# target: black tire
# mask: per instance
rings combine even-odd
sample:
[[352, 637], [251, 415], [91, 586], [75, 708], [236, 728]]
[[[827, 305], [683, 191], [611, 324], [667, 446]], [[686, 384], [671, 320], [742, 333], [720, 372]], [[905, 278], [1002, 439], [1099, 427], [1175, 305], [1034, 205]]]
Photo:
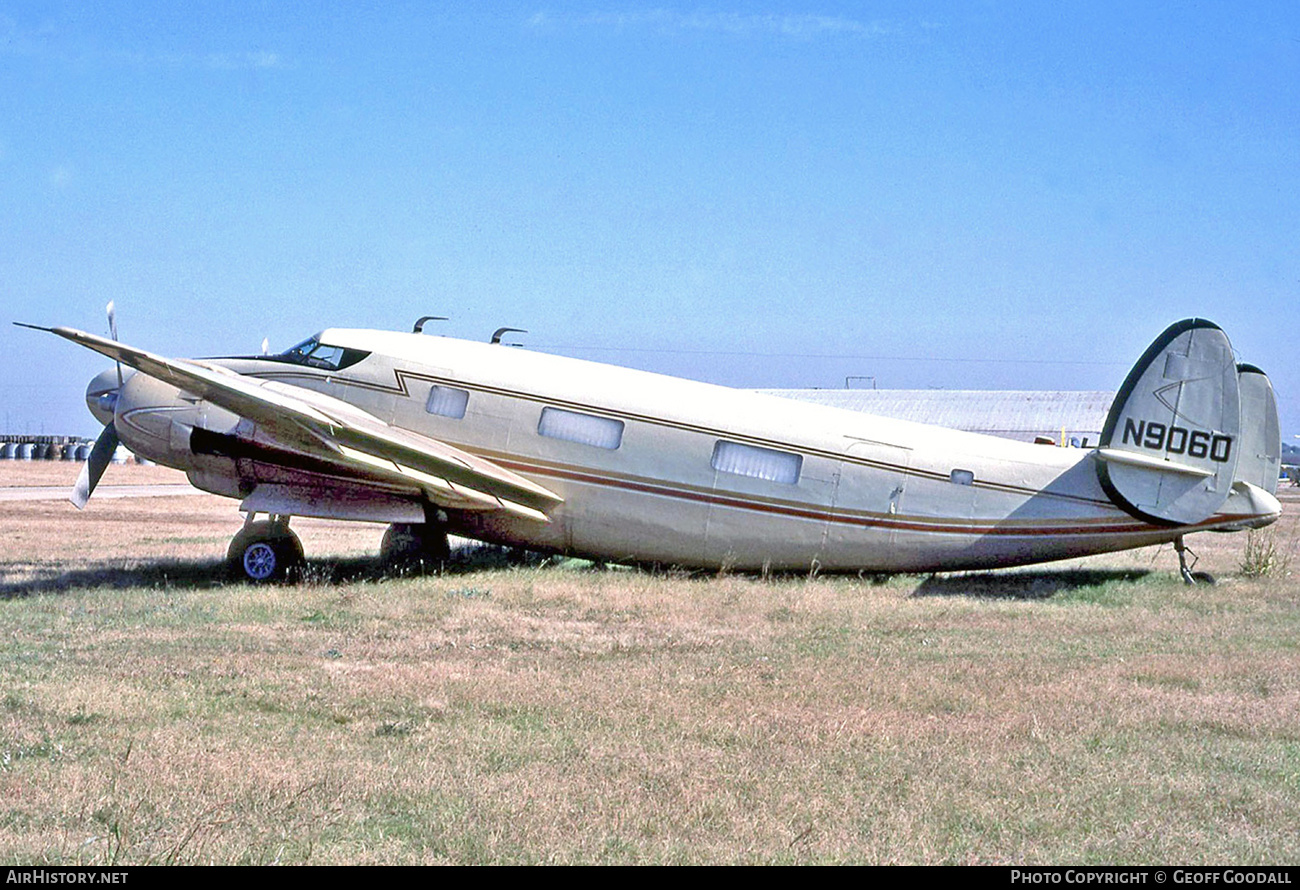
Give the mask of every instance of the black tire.
[[304, 560], [301, 544], [296, 535], [286, 527], [267, 522], [256, 522], [242, 529], [231, 542], [227, 556], [230, 571], [236, 579], [254, 583], [278, 583], [294, 579], [300, 573]]
[[422, 524], [406, 524], [394, 523], [386, 530], [381, 545], [381, 559], [388, 564], [402, 570], [439, 571], [450, 555], [449, 544], [445, 530], [438, 525]]

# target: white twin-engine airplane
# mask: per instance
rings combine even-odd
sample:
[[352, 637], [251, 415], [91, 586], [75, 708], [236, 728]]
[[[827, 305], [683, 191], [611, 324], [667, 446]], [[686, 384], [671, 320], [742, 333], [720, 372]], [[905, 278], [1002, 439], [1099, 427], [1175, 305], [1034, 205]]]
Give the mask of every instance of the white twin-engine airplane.
[[1159, 336], [1131, 370], [1111, 408], [1098, 448], [1086, 450], [1047, 447], [874, 416], [597, 363], [417, 333], [330, 329], [278, 355], [190, 360], [165, 358], [78, 330], [42, 328], [118, 361], [86, 390], [89, 409], [105, 426], [71, 498], [83, 507], [119, 440], [137, 454], [183, 471], [199, 489], [240, 500], [248, 521], [229, 547], [232, 565], [254, 582], [282, 578], [301, 564], [302, 548], [288, 526], [293, 515], [390, 523], [385, 551], [435, 560], [446, 556], [446, 533], [612, 562], [742, 570], [908, 572], [1008, 567], [1175, 541], [1185, 579], [1193, 580], [1182, 553], [1186, 533], [1260, 528], [1279, 518], [1280, 432], [1272, 386], [1260, 369], [1237, 363], [1225, 333], [1207, 320], [1178, 321]]

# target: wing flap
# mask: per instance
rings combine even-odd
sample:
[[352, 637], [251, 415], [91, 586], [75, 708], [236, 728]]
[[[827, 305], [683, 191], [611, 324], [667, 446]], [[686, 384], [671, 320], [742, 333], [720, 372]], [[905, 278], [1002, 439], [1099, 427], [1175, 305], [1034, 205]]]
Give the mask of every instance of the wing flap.
[[344, 458], [358, 463], [394, 481], [414, 483], [423, 489], [429, 499], [443, 506], [469, 510], [500, 510], [535, 521], [549, 522], [549, 517], [540, 511], [498, 496], [488, 494], [415, 469], [389, 459], [377, 457], [347, 446], [339, 446], [339, 453]]

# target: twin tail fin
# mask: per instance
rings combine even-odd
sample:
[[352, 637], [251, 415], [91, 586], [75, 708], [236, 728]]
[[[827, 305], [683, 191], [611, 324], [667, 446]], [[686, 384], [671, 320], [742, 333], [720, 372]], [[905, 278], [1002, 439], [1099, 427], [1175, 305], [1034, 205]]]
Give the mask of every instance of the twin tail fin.
[[1281, 450], [1276, 400], [1267, 376], [1255, 366], [1237, 364], [1227, 335], [1215, 324], [1203, 319], [1188, 319], [1172, 325], [1155, 340], [1131, 370], [1109, 411], [1096, 454], [1099, 482], [1114, 503], [1132, 515], [1157, 525], [1176, 526], [1201, 523], [1220, 513], [1234, 492], [1261, 518], [1280, 511], [1275, 498]]

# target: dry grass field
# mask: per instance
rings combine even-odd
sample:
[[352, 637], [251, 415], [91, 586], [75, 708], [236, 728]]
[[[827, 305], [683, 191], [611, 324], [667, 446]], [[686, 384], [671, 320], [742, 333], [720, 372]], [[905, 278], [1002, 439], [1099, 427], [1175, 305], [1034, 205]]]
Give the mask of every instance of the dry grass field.
[[[1169, 547], [1026, 570], [888, 579], [701, 577], [465, 558], [440, 577], [387, 578], [373, 560], [382, 530], [375, 526], [296, 522], [312, 564], [303, 584], [265, 589], [225, 582], [221, 557], [240, 520], [230, 500], [194, 496], [93, 502], [82, 514], [62, 501], [0, 501], [0, 861], [30, 863], [1293, 863], [1300, 860], [1300, 594], [1295, 496], [1283, 520], [1252, 544], [1275, 548], [1268, 575], [1243, 572], [1267, 562], [1238, 534], [1189, 539], [1218, 585], [1184, 587]], [[72, 484], [75, 464], [0, 464], [0, 486]], [[179, 481], [163, 468], [111, 467], [103, 483]]]

